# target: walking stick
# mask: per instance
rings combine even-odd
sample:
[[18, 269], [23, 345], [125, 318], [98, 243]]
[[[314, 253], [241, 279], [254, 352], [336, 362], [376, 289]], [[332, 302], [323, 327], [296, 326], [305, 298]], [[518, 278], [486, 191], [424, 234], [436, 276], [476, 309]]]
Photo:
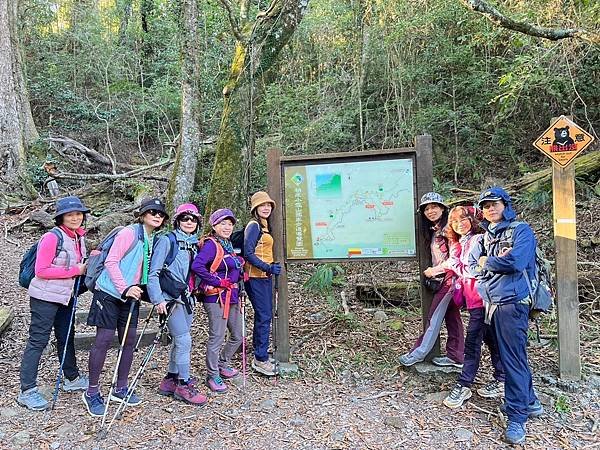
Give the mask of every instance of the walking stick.
[[277, 377], [279, 370], [279, 362], [277, 358], [278, 342], [277, 324], [278, 322], [278, 302], [279, 280], [279, 275], [274, 275], [274, 290], [273, 313], [272, 327], [273, 337], [273, 346], [275, 366], [275, 374]]
[[242, 319], [242, 364], [243, 384], [243, 388], [245, 391], [246, 385], [247, 372], [246, 365], [246, 324], [245, 307], [245, 303], [246, 295], [243, 287], [240, 293], [240, 304]]
[[136, 352], [139, 350], [139, 346], [146, 330], [156, 306], [156, 305], [153, 304], [152, 308], [148, 316], [146, 317], [144, 325], [140, 335], [137, 340], [136, 344], [134, 348], [134, 352]]
[[51, 410], [54, 410], [58, 395], [60, 383], [62, 379], [64, 363], [65, 362], [69, 339], [71, 334], [71, 328], [72, 328], [78, 301], [78, 294], [82, 276], [76, 278], [74, 286], [73, 297], [72, 295], [73, 303], [72, 310], [65, 341], [56, 381], [53, 396]]
[[136, 304], [136, 299], [130, 298], [131, 303], [122, 339], [120, 345], [117, 360], [114, 371], [110, 387], [108, 394], [107, 402], [105, 406], [105, 410], [103, 414], [102, 419], [100, 431], [98, 436], [101, 439], [105, 438], [107, 433], [103, 428], [105, 423], [111, 396], [113, 390], [117, 380], [118, 373], [118, 369], [122, 356], [124, 346], [127, 336], [133, 312]]
[[135, 389], [145, 370], [145, 369], [153, 354], [157, 345], [160, 341], [164, 332], [168, 325], [168, 321], [173, 311], [177, 307], [177, 303], [173, 303], [173, 306], [169, 307], [166, 316], [153, 341], [151, 346], [146, 353], [135, 376], [134, 377], [128, 390], [127, 394], [110, 421], [105, 431], [105, 436], [109, 432], [115, 420], [116, 419], [121, 417], [128, 405], [129, 400]]

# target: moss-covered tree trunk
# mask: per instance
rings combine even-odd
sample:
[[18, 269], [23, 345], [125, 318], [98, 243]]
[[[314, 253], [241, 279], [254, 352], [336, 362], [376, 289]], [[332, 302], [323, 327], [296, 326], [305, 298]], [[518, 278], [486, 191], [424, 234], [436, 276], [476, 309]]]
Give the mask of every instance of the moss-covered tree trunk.
[[26, 151], [28, 146], [39, 138], [32, 116], [26, 86], [17, 32], [18, 0], [2, 0], [0, 4], [0, 151], [2, 155], [2, 175], [10, 182], [16, 182], [25, 187], [28, 192], [32, 194], [33, 188], [26, 172]]
[[199, 86], [200, 66], [200, 52], [198, 31], [199, 23], [199, 10], [197, 0], [183, 0], [182, 5], [182, 22], [183, 29], [182, 58], [183, 62], [182, 73], [183, 77], [182, 88], [180, 142], [178, 147], [176, 160], [168, 188], [167, 201], [170, 207], [189, 201], [194, 187], [194, 179], [200, 151], [200, 99], [201, 95]]
[[252, 128], [257, 116], [256, 106], [268, 72], [274, 65], [281, 50], [289, 41], [305, 13], [309, 0], [273, 0], [267, 10], [260, 12], [254, 22], [242, 20], [241, 38], [236, 44], [229, 77], [223, 91], [224, 103], [219, 133], [216, 146], [214, 166], [206, 208], [207, 213], [221, 207], [229, 207], [238, 214], [245, 215], [249, 167], [254, 146], [254, 135]]

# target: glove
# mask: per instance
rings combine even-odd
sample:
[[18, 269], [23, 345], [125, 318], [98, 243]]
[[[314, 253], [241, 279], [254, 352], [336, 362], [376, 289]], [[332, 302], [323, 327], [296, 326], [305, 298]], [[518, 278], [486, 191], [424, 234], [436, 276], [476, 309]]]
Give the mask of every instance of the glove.
[[226, 289], [230, 289], [233, 287], [233, 283], [228, 279], [226, 278], [220, 280], [219, 287], [221, 287]]
[[282, 269], [280, 263], [271, 263], [269, 271], [271, 274], [278, 275], [281, 273]]
[[248, 282], [250, 278], [248, 273], [244, 272], [243, 275], [243, 282]]

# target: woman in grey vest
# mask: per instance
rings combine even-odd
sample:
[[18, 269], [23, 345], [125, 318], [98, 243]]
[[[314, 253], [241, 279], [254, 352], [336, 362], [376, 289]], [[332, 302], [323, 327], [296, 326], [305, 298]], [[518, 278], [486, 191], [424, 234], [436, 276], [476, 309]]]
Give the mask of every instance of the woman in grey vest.
[[[48, 342], [53, 328], [57, 342], [59, 361], [66, 344], [63, 391], [85, 390], [88, 385], [87, 377], [80, 374], [76, 362], [74, 344], [74, 325], [71, 321], [75, 286], [77, 278], [85, 273], [86, 265], [83, 261], [86, 256], [84, 221], [85, 215], [89, 211], [78, 197], [71, 196], [57, 200], [54, 218], [56, 226], [52, 231], [44, 234], [38, 244], [35, 267], [35, 275], [28, 289], [30, 297], [31, 320], [28, 340], [22, 359], [20, 371], [21, 391], [16, 399], [19, 404], [33, 410], [45, 410], [50, 405], [37, 389], [37, 377], [40, 358]], [[71, 325], [71, 333], [67, 332]], [[65, 342], [68, 333], [69, 339]]]

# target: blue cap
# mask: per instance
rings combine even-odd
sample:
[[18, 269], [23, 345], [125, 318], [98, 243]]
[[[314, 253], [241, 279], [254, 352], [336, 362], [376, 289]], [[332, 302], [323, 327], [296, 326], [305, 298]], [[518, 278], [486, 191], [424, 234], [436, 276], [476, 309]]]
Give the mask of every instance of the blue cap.
[[481, 208], [482, 204], [487, 201], [498, 201], [500, 200], [506, 203], [510, 203], [511, 199], [509, 195], [505, 190], [500, 187], [496, 186], [483, 191], [480, 195], [478, 202], [478, 207]]
[[89, 213], [90, 211], [82, 202], [78, 197], [74, 196], [69, 196], [64, 198], [57, 200], [56, 205], [56, 211], [54, 215], [55, 219], [60, 216], [67, 213], [76, 211], [84, 213]]

